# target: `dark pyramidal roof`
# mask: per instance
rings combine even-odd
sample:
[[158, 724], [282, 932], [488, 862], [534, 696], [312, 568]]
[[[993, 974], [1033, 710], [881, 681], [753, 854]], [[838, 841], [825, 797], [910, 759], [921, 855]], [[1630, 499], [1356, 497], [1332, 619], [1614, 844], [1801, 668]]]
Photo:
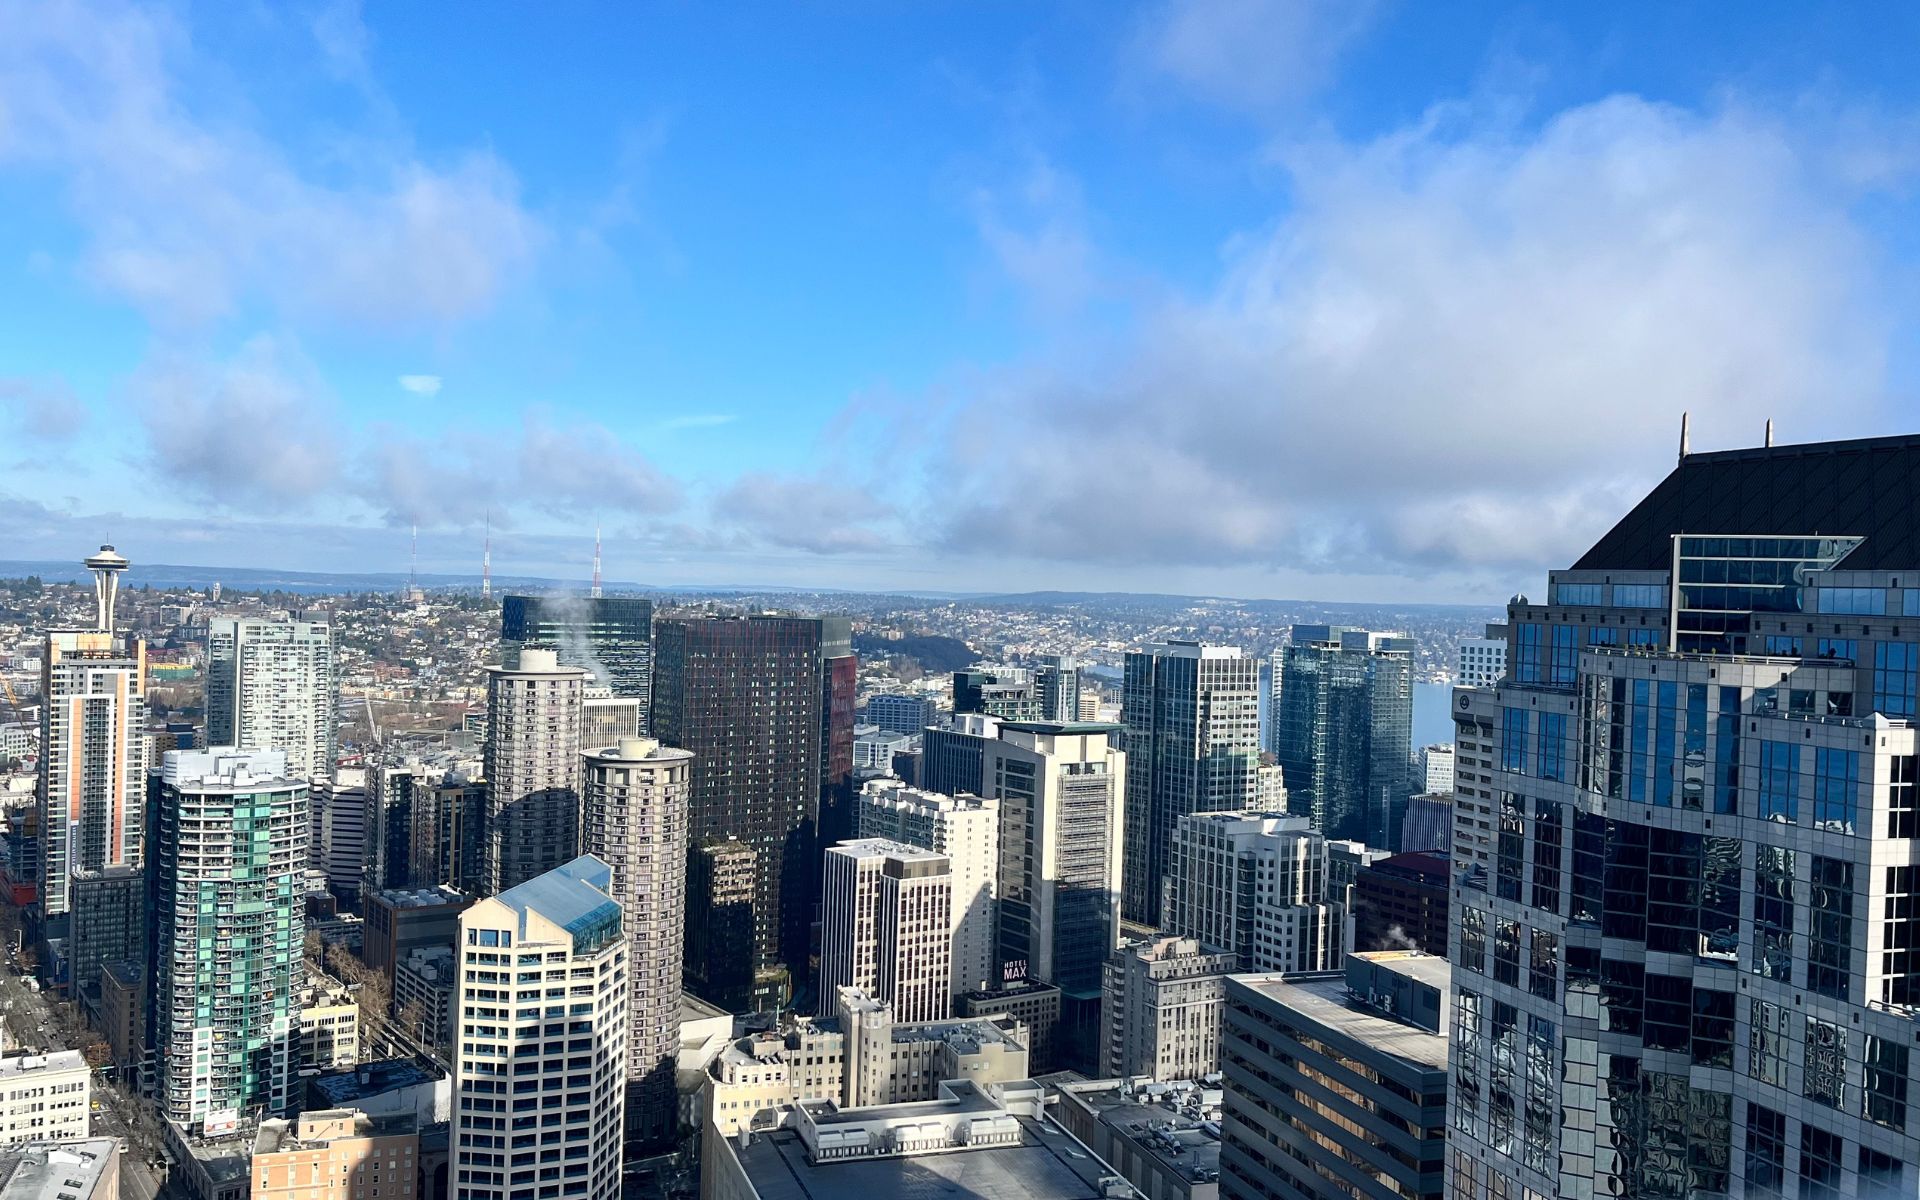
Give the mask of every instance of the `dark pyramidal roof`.
[[1920, 569], [1920, 434], [1891, 437], [1745, 449], [1687, 455], [1667, 477], [1573, 565], [1580, 570], [1662, 570], [1671, 567], [1672, 534], [1862, 536], [1866, 540], [1839, 564], [1843, 569]]

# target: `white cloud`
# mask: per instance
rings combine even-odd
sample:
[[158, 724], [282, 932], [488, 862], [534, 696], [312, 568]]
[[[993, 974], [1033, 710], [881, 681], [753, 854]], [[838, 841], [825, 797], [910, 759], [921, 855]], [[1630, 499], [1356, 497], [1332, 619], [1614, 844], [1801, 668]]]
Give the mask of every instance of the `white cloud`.
[[1143, 15], [1130, 51], [1136, 69], [1154, 78], [1174, 80], [1208, 103], [1267, 115], [1314, 92], [1325, 80], [1339, 54], [1371, 21], [1376, 5], [1370, 0], [1165, 0]]
[[1011, 186], [975, 189], [970, 204], [978, 233], [999, 268], [1042, 316], [1066, 316], [1094, 295], [1099, 282], [1095, 248], [1087, 230], [1087, 215], [1079, 181], [1037, 152], [1029, 156], [1024, 170]]
[[0, 413], [18, 436], [38, 442], [63, 442], [71, 439], [86, 425], [89, 416], [87, 408], [65, 383], [0, 377]]
[[809, 477], [793, 477], [749, 471], [714, 499], [711, 510], [717, 523], [737, 529], [754, 543], [821, 554], [872, 553], [888, 549], [891, 543], [873, 526], [891, 517], [891, 510], [866, 489], [819, 473]]
[[[62, 179], [87, 233], [83, 270], [169, 328], [205, 324], [259, 300], [288, 314], [379, 326], [443, 323], [487, 311], [510, 282], [528, 270], [547, 236], [541, 222], [522, 206], [513, 174], [489, 152], [477, 151], [438, 164], [421, 160], [403, 143], [357, 143], [352, 162], [330, 164], [326, 177], [307, 173], [277, 145], [229, 115], [229, 105], [199, 97], [181, 81], [203, 74], [188, 31], [163, 13], [106, 0], [0, 5], [0, 167], [46, 169]], [[357, 20], [345, 9], [317, 25], [336, 65], [353, 57]]]
[[436, 397], [442, 389], [443, 380], [439, 375], [407, 374], [398, 377], [399, 386], [404, 390], [415, 395], [426, 398]]
[[935, 477], [959, 481], [937, 518], [947, 548], [1115, 563], [1258, 564], [1275, 569], [1421, 572], [1566, 562], [1670, 464], [1681, 410], [1693, 411], [1696, 446], [1755, 443], [1768, 415], [1800, 439], [1871, 432], [1889, 337], [1868, 247], [1848, 216], [1853, 194], [1820, 164], [1833, 160], [1815, 137], [1736, 109], [1705, 115], [1618, 96], [1561, 114], [1531, 136], [1433, 121], [1365, 144], [1321, 144], [1287, 151], [1296, 206], [1270, 229], [1231, 246], [1225, 276], [1211, 296], [1151, 313], [1098, 371], [1032, 370], [1008, 378], [957, 417]]
[[256, 337], [227, 363], [212, 366], [178, 359], [161, 360], [142, 370], [133, 384], [133, 400], [146, 431], [149, 465], [162, 477], [216, 503], [238, 509], [288, 509], [302, 506], [336, 485], [341, 459], [330, 402], [314, 368], [292, 345], [270, 337]]

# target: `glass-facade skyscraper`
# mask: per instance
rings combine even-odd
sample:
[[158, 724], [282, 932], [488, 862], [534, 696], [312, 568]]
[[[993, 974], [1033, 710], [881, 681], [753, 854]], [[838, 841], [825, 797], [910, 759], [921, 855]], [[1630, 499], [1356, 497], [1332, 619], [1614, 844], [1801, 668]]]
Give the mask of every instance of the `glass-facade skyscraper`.
[[1911, 1107], [1920, 1002], [1920, 755], [1914, 726], [1920, 662], [1920, 438], [1896, 438], [1691, 455], [1568, 570], [1551, 572], [1546, 599], [1511, 602], [1506, 676], [1492, 687], [1455, 690], [1459, 744], [1485, 747], [1490, 761], [1456, 779], [1456, 843], [1479, 843], [1455, 858], [1449, 1196], [1820, 1197], [1913, 1195], [1920, 1186], [1920, 1111]]
[[510, 595], [503, 598], [501, 634], [507, 662], [522, 646], [556, 650], [560, 663], [589, 669], [596, 685], [610, 688], [615, 695], [640, 701], [639, 734], [647, 733], [653, 659], [653, 607], [651, 599], [640, 597], [529, 596]]
[[1407, 799], [1415, 791], [1412, 742], [1412, 641], [1402, 636], [1328, 625], [1295, 625], [1290, 643], [1277, 655], [1270, 748], [1283, 768], [1290, 812], [1307, 815], [1329, 839], [1360, 840], [1375, 848], [1396, 848]]
[[1150, 925], [1159, 925], [1162, 892], [1177, 823], [1192, 812], [1245, 810], [1256, 807], [1259, 796], [1258, 662], [1236, 648], [1175, 641], [1127, 654], [1124, 665], [1123, 712], [1128, 767], [1124, 891], [1126, 918]]

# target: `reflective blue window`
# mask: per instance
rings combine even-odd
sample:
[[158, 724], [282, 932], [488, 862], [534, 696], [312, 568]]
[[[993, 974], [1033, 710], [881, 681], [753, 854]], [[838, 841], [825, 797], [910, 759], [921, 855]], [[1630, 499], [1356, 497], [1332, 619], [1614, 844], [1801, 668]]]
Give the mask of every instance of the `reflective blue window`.
[[1640, 627], [1635, 627], [1628, 630], [1628, 645], [1656, 646], [1661, 644], [1661, 631], [1657, 629]]
[[1715, 726], [1716, 812], [1734, 814], [1739, 811], [1738, 799], [1740, 779], [1740, 688], [1722, 686], [1719, 690], [1719, 709]]
[[1875, 710], [1889, 717], [1913, 717], [1916, 709], [1916, 684], [1920, 682], [1920, 644], [1905, 642], [1885, 642], [1875, 644], [1873, 677]]
[[1903, 591], [1902, 598], [1901, 614], [1905, 616], [1920, 616], [1920, 589], [1910, 588]]
[[1596, 626], [1588, 628], [1588, 645], [1617, 645], [1619, 641], [1619, 628], [1610, 626]]
[[1814, 800], [1814, 823], [1816, 828], [1848, 834], [1855, 833], [1855, 800], [1859, 779], [1859, 753], [1854, 751], [1819, 747], [1815, 753]]
[[1885, 590], [1880, 588], [1836, 587], [1814, 589], [1818, 611], [1827, 614], [1854, 615], [1883, 615], [1885, 611]]
[[1628, 800], [1637, 803], [1645, 803], [1647, 799], [1647, 781], [1650, 759], [1650, 690], [1648, 680], [1632, 680], [1632, 700], [1629, 719], [1630, 733], [1630, 770], [1628, 780]]
[[1654, 759], [1654, 805], [1671, 808], [1673, 802], [1676, 774], [1675, 768], [1678, 709], [1678, 687], [1674, 681], [1660, 681], [1656, 688]]
[[1560, 583], [1555, 586], [1555, 602], [1561, 605], [1590, 605], [1597, 606], [1602, 603], [1603, 585], [1596, 583]]
[[1663, 608], [1667, 606], [1667, 588], [1662, 584], [1613, 584], [1612, 589], [1612, 606], [1632, 608]]
[[1537, 766], [1538, 778], [1564, 780], [1564, 758], [1566, 731], [1566, 713], [1542, 713], [1539, 728]]
[[1804, 639], [1798, 635], [1768, 634], [1764, 640], [1763, 653], [1769, 656], [1788, 657], [1803, 657]]
[[1797, 823], [1799, 761], [1799, 744], [1767, 740], [1760, 743], [1758, 815], [1764, 819], [1792, 823]]
[[1858, 644], [1856, 639], [1826, 638], [1819, 638], [1816, 643], [1816, 657], [1823, 659], [1833, 659], [1858, 660]]
[[1542, 627], [1539, 623], [1518, 623], [1515, 632], [1516, 657], [1514, 679], [1521, 683], [1538, 683], [1542, 681]]
[[1530, 723], [1530, 710], [1509, 707], [1504, 709], [1502, 753], [1502, 766], [1505, 770], [1525, 773], [1528, 769], [1528, 746]]
[[1557, 684], [1573, 684], [1577, 677], [1577, 642], [1578, 628], [1570, 625], [1553, 625], [1551, 629], [1551, 682]]

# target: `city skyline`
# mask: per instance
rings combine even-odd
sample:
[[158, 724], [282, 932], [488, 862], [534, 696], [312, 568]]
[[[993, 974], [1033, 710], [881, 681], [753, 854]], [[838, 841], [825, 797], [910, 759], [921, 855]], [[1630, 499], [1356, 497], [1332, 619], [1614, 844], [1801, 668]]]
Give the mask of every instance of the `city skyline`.
[[[1257, 2], [863, 14], [503, 14], [462, 31], [342, 3], [280, 14], [103, 3], [21, 5], [0, 29], [0, 106], [20, 116], [0, 144], [0, 177], [18, 217], [0, 237], [0, 270], [21, 304], [1, 336], [0, 428], [22, 450], [0, 503], [25, 557], [117, 538], [155, 562], [226, 558], [290, 569], [407, 568], [416, 525], [422, 570], [477, 574], [485, 545], [501, 573], [587, 578], [598, 525], [609, 578], [963, 591], [988, 572], [996, 587], [1459, 601], [1510, 594], [1602, 532], [1595, 524], [1657, 478], [1688, 408], [1698, 450], [1756, 444], [1769, 417], [1785, 442], [1868, 435], [1910, 422], [1910, 121], [1920, 90], [1895, 53], [1912, 13], [1749, 13], [1736, 25], [1654, 5], [1544, 14]], [[507, 89], [479, 85], [528, 59], [570, 63]], [[1613, 414], [1605, 439], [1562, 417], [1584, 406]]]

